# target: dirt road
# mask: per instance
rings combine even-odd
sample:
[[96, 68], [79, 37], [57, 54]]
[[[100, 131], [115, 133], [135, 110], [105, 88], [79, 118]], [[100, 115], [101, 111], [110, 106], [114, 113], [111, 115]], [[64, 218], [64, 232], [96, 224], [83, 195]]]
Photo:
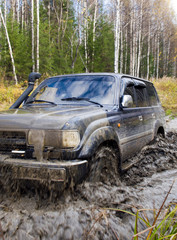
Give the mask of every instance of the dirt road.
[[[9, 239], [28, 240], [51, 239], [55, 240], [86, 239], [112, 239], [129, 240], [132, 238], [134, 229], [134, 217], [124, 213], [110, 210], [104, 210], [104, 208], [110, 208], [123, 209], [135, 212], [137, 208], [147, 208], [151, 209], [160, 207], [172, 183], [177, 176], [177, 132], [175, 132], [177, 128], [177, 118], [168, 123], [168, 133], [166, 139], [157, 139], [157, 143], [145, 147], [137, 157], [141, 159], [141, 161], [120, 177], [114, 184], [106, 183], [91, 183], [85, 182], [77, 186], [75, 192], [67, 191], [61, 198], [54, 202], [50, 202], [49, 199], [38, 199], [38, 196], [32, 193], [24, 194], [14, 197], [10, 197], [5, 194], [0, 193], [0, 239]], [[166, 202], [166, 204], [172, 201], [177, 201], [177, 180]]]

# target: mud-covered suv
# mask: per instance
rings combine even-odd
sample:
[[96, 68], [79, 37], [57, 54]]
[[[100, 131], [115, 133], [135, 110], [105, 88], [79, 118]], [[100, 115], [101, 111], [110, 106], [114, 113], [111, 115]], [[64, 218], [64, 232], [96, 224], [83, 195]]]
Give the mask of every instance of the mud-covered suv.
[[0, 161], [1, 175], [10, 173], [13, 178], [20, 179], [37, 180], [59, 182], [66, 184], [78, 182], [85, 177], [89, 173], [89, 178], [95, 180], [100, 179], [103, 174], [108, 175], [119, 170], [124, 170], [130, 167], [132, 163], [127, 160], [152, 140], [159, 134], [165, 135], [164, 126], [164, 112], [159, 101], [156, 91], [152, 83], [141, 79], [125, 75], [107, 73], [87, 74], [77, 74], [51, 77], [45, 80], [30, 94], [33, 89], [35, 79], [39, 79], [40, 75], [32, 72], [29, 76], [29, 86], [19, 99], [13, 104], [9, 110], [0, 113]]

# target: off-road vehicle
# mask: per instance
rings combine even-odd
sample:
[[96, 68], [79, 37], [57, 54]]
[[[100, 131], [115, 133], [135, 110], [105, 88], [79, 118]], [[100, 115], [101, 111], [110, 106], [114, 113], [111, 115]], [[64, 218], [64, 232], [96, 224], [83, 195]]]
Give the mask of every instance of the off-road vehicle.
[[152, 83], [148, 81], [126, 75], [108, 73], [63, 75], [59, 76], [51, 77], [45, 80], [31, 93], [33, 89], [35, 80], [39, 78], [40, 74], [32, 72], [29, 76], [29, 86], [16, 102], [6, 111], [0, 112], [0, 158], [1, 178], [8, 174], [14, 179], [57, 182], [61, 183], [65, 186], [79, 181], [87, 176], [94, 181], [100, 180], [101, 176], [110, 176], [114, 173], [128, 169], [132, 163], [127, 160], [140, 150], [147, 144], [154, 139], [157, 134], [165, 135], [164, 124], [164, 113], [155, 89]]

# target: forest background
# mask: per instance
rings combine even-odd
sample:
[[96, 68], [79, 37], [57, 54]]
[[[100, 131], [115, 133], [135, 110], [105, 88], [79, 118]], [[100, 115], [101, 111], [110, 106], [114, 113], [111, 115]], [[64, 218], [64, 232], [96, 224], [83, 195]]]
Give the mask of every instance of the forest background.
[[[88, 72], [116, 72], [129, 74], [138, 77], [142, 77], [146, 79], [156, 79], [163, 78], [164, 85], [160, 87], [160, 91], [168, 88], [172, 86], [171, 91], [177, 92], [176, 85], [176, 81], [172, 79], [175, 84], [171, 84], [171, 80], [168, 77], [165, 81], [163, 76], [172, 77], [177, 77], [177, 27], [175, 13], [170, 4], [170, 0], [64, 0], [1, 0], [0, 5], [0, 84], [4, 86], [11, 84], [20, 84], [20, 88], [15, 88], [11, 87], [8, 94], [7, 90], [1, 91], [0, 100], [2, 103], [4, 98], [9, 98], [10, 104], [21, 92], [21, 86], [25, 85], [28, 76], [30, 72], [35, 71], [42, 73], [43, 79], [48, 76], [71, 73]], [[176, 95], [172, 98], [175, 105], [177, 98]]]

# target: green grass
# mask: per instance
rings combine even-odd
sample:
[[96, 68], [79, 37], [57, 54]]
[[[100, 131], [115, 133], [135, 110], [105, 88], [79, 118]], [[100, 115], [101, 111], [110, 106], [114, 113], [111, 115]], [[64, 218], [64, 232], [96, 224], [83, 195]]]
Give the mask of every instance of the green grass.
[[16, 85], [12, 85], [7, 87], [3, 84], [1, 84], [0, 87], [0, 110], [5, 110], [9, 108], [22, 93], [23, 93], [24, 89], [19, 85], [15, 86]]
[[[90, 234], [91, 236], [91, 232], [94, 231], [95, 225], [98, 221], [99, 222], [104, 219], [106, 222], [108, 227], [111, 227], [109, 223], [109, 213], [113, 211], [114, 212], [119, 212], [127, 214], [134, 217], [134, 234], [131, 239], [134, 240], [138, 240], [142, 239], [149, 240], [177, 240], [177, 203], [171, 203], [166, 206], [168, 207], [165, 207], [166, 202], [175, 182], [175, 179], [174, 181], [165, 197], [163, 202], [159, 209], [137, 209], [134, 207], [136, 211], [134, 213], [130, 211], [114, 208], [106, 208], [100, 209], [100, 212], [98, 216], [95, 220], [90, 229], [86, 234], [86, 240]], [[118, 233], [117, 233], [112, 229], [115, 239], [120, 240], [118, 237]], [[139, 225], [143, 226], [142, 225], [142, 222], [144, 226], [144, 230], [139, 231]], [[151, 216], [150, 220], [150, 217], [147, 216]]]

